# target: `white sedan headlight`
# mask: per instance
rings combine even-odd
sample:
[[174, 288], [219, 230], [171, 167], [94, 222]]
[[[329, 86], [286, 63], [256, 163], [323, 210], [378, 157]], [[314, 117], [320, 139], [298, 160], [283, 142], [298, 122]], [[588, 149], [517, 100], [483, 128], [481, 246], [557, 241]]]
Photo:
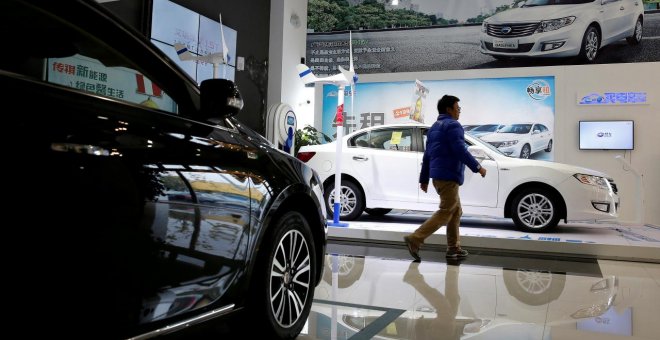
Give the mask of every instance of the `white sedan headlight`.
[[576, 17], [574, 16], [570, 16], [551, 20], [546, 20], [542, 21], [536, 31], [537, 33], [541, 33], [556, 30], [569, 25], [575, 21]]
[[603, 177], [593, 175], [581, 174], [574, 174], [573, 176], [579, 181], [584, 184], [596, 186], [601, 187], [605, 189], [609, 189], [609, 186], [607, 180]]
[[502, 141], [498, 147], [498, 148], [509, 147], [514, 145], [518, 143], [518, 140], [514, 140], [510, 141]]

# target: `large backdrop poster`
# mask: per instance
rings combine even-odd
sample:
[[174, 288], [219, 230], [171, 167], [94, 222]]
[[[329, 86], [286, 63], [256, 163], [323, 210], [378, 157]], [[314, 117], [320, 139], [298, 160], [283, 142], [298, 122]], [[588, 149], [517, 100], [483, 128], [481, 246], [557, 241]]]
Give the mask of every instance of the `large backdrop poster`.
[[[368, 127], [417, 120], [431, 125], [437, 118], [437, 102], [445, 93], [459, 97], [462, 109], [459, 121], [463, 124], [466, 132], [496, 147], [509, 156], [549, 160], [553, 160], [555, 101], [555, 92], [554, 77], [550, 76], [532, 77], [422, 81], [426, 97], [420, 106], [415, 100], [411, 105], [411, 97], [415, 98], [420, 88], [420, 81], [372, 83], [357, 83], [353, 104], [349, 89], [346, 92], [344, 110], [345, 114], [344, 129], [348, 133]], [[337, 87], [333, 85], [323, 85], [322, 119], [322, 132], [329, 136], [336, 136], [336, 127], [335, 120], [337, 101]]]
[[660, 62], [660, 12], [655, 4], [636, 0], [367, 0], [309, 0], [308, 13], [307, 64], [317, 75], [336, 74], [338, 65], [348, 66], [348, 30], [352, 31], [355, 66], [358, 74], [429, 71], [599, 63]]

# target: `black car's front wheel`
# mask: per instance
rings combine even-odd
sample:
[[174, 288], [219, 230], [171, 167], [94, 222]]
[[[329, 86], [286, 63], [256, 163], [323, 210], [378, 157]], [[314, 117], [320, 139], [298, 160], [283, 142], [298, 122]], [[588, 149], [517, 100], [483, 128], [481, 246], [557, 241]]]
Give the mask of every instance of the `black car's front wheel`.
[[265, 331], [271, 335], [267, 338], [292, 339], [300, 333], [307, 320], [311, 307], [315, 288], [316, 266], [316, 260], [315, 247], [310, 227], [304, 217], [299, 212], [287, 212], [277, 220], [273, 234], [266, 237], [272, 237], [272, 242], [264, 242], [264, 248], [259, 259], [259, 264], [255, 269], [255, 280], [250, 293], [252, 297], [251, 314], [258, 317], [259, 324], [266, 327], [255, 326], [261, 331]]

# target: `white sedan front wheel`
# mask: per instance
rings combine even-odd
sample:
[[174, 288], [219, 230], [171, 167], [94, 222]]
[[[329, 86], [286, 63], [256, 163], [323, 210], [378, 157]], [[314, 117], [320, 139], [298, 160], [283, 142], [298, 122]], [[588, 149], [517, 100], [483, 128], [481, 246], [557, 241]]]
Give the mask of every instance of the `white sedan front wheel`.
[[[355, 220], [361, 215], [364, 210], [364, 198], [362, 192], [355, 183], [349, 180], [341, 180], [340, 205], [340, 220]], [[327, 210], [331, 218], [334, 216], [334, 180], [325, 188], [325, 198]]]
[[559, 204], [552, 194], [546, 190], [541, 188], [528, 188], [518, 193], [513, 202], [511, 214], [514, 222], [519, 229], [531, 232], [543, 232], [549, 229], [556, 227], [560, 218], [559, 209]]

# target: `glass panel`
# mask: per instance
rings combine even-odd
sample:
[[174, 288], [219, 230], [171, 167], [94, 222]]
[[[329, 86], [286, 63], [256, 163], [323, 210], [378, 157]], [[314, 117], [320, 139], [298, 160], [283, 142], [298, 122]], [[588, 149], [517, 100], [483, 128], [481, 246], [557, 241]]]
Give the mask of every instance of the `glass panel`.
[[370, 135], [370, 144], [371, 148], [400, 151], [410, 151], [412, 143], [412, 129], [388, 129], [384, 130], [372, 131]]
[[369, 135], [368, 133], [364, 133], [354, 138], [353, 141], [352, 145], [354, 146], [361, 147], [370, 147], [369, 142]]

